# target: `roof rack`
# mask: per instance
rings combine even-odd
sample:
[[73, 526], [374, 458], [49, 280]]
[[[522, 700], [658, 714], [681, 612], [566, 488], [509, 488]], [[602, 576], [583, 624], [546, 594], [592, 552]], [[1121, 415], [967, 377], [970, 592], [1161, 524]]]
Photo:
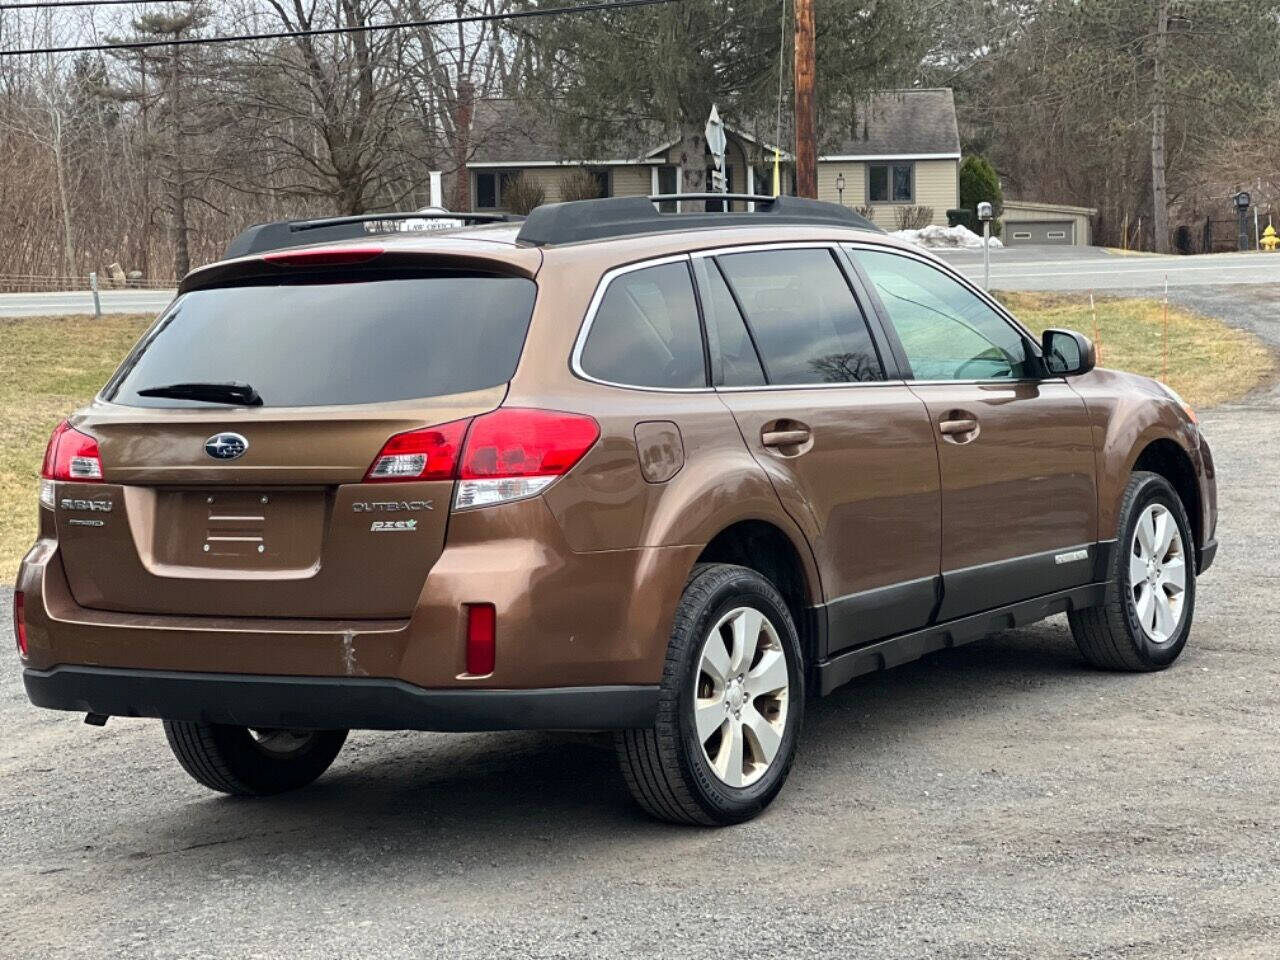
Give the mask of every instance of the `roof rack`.
[[[653, 233], [740, 226], [805, 225], [834, 226], [883, 232], [866, 218], [842, 205], [788, 196], [765, 196], [746, 194], [693, 193], [610, 198], [546, 204], [532, 211], [521, 228], [517, 240], [534, 245], [553, 245]], [[657, 202], [692, 201], [751, 202], [756, 208], [751, 212], [730, 212], [661, 213], [656, 207]]]
[[346, 216], [294, 221], [283, 221], [254, 225], [241, 232], [228, 246], [224, 258], [229, 259], [251, 255], [277, 249], [329, 241], [357, 239], [371, 235], [365, 225], [373, 223], [440, 220], [451, 221], [451, 225], [469, 226], [483, 223], [517, 221], [524, 218], [504, 214], [456, 213], [441, 211], [417, 211]]

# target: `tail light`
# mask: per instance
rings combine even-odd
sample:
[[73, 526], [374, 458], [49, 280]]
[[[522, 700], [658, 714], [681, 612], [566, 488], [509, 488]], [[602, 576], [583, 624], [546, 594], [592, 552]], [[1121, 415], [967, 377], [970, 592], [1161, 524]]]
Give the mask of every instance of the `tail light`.
[[578, 463], [599, 437], [599, 426], [592, 417], [552, 411], [515, 408], [502, 408], [475, 419], [466, 440], [459, 476], [460, 480], [454, 506], [459, 509], [484, 506], [535, 495]]
[[467, 611], [466, 673], [473, 676], [486, 676], [494, 672], [496, 662], [496, 612], [493, 604], [469, 604]]
[[102, 468], [98, 445], [95, 439], [74, 429], [65, 420], [54, 429], [46, 450], [41, 472], [42, 479], [83, 482], [101, 482], [103, 478]]
[[13, 598], [14, 631], [19, 653], [25, 659], [28, 655], [28, 645], [25, 620], [25, 602], [24, 593], [20, 591], [14, 591]]
[[365, 482], [380, 482], [434, 480], [448, 480], [456, 477], [462, 441], [471, 420], [460, 420], [442, 425], [395, 435], [388, 440], [366, 474]]
[[485, 506], [534, 496], [578, 463], [599, 437], [599, 426], [593, 418], [583, 415], [523, 408], [502, 408], [471, 420], [463, 420], [392, 436], [366, 473], [365, 482], [380, 482], [459, 479], [454, 508], [461, 509]]

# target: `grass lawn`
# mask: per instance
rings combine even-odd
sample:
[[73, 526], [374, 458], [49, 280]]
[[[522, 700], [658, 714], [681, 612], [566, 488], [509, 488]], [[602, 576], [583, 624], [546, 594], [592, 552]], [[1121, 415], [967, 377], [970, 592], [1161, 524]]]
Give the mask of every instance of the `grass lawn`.
[[1163, 375], [1163, 301], [1134, 298], [1096, 298], [1097, 330], [1087, 294], [995, 293], [996, 298], [1037, 335], [1047, 327], [1074, 329], [1099, 342], [1099, 365], [1133, 372], [1163, 380], [1194, 407], [1207, 407], [1240, 398], [1265, 380], [1273, 369], [1273, 358], [1267, 347], [1249, 333], [1232, 329], [1217, 320], [1168, 306], [1168, 376]]
[[[12, 582], [18, 562], [34, 539], [38, 472], [49, 433], [59, 420], [94, 395], [151, 320], [145, 317], [107, 316], [100, 320], [79, 317], [0, 320], [0, 580]], [[1231, 330], [1217, 321], [1171, 308], [1169, 326], [1169, 383], [1192, 405], [1206, 406], [1238, 398], [1260, 383], [1273, 366], [1268, 350], [1251, 335]], [[1097, 301], [1103, 364], [1160, 377], [1162, 305], [1149, 300], [1117, 299]], [[1016, 293], [1000, 295], [1000, 299], [1035, 332], [1049, 326], [1070, 327], [1091, 336], [1095, 334], [1087, 297]]]
[[0, 580], [11, 583], [19, 561], [34, 540], [40, 464], [50, 432], [61, 419], [91, 398], [101, 387], [152, 319], [109, 315], [99, 320], [86, 316], [0, 320]]

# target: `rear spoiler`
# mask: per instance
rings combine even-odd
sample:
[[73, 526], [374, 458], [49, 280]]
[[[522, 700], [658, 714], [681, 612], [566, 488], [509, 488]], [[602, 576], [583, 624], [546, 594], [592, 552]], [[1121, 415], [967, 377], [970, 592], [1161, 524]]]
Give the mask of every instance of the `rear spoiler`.
[[234, 259], [274, 250], [311, 244], [366, 238], [394, 231], [370, 231], [369, 224], [421, 221], [436, 221], [428, 230], [444, 230], [487, 223], [523, 221], [523, 217], [504, 214], [458, 213], [427, 211], [359, 215], [307, 220], [281, 221], [254, 225], [241, 232], [227, 247], [224, 259]]

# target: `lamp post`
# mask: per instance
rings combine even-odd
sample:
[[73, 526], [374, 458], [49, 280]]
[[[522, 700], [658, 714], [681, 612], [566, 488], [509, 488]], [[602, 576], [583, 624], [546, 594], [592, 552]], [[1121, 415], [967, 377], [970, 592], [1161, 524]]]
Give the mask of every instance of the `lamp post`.
[[835, 185], [838, 192], [839, 203], [843, 206], [843, 190], [845, 186], [845, 179], [842, 173], [839, 173], [836, 178]]

